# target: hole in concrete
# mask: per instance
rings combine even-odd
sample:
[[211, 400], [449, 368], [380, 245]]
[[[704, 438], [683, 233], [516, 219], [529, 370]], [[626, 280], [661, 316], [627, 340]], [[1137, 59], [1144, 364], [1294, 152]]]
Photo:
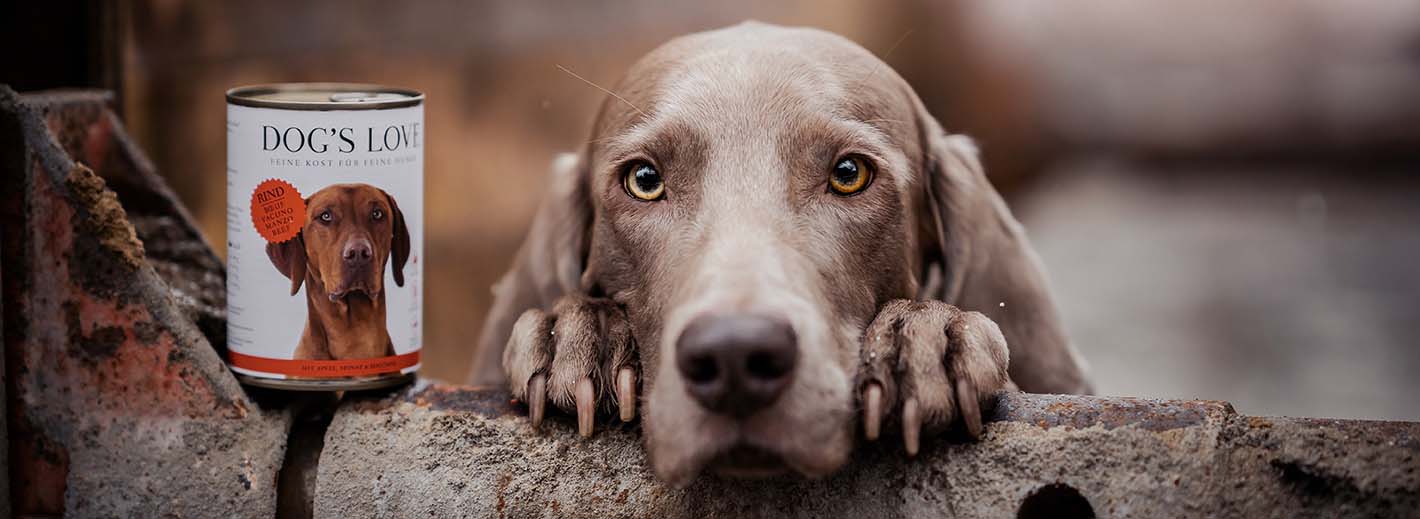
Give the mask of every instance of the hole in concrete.
[[1094, 510], [1088, 500], [1073, 487], [1060, 483], [1054, 483], [1040, 488], [1028, 495], [1022, 503], [1017, 515], [1018, 519], [1057, 518], [1086, 519], [1092, 519], [1096, 517]]

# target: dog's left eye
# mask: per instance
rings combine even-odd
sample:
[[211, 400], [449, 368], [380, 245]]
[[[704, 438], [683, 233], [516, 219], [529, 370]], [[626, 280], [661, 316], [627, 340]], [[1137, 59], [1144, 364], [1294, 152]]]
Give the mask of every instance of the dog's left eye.
[[333, 218], [329, 211], [324, 211], [319, 215], [319, 219], [324, 222], [331, 222]]
[[384, 216], [384, 212], [380, 209], [377, 208], [371, 211], [371, 218], [374, 220], [381, 220]]
[[851, 195], [861, 191], [871, 182], [872, 172], [863, 159], [855, 156], [850, 156], [838, 159], [830, 175], [830, 187], [836, 193], [842, 195]]
[[661, 176], [653, 165], [643, 162], [636, 162], [627, 168], [624, 181], [627, 192], [638, 199], [646, 201], [653, 201], [661, 199], [665, 191], [665, 187]]

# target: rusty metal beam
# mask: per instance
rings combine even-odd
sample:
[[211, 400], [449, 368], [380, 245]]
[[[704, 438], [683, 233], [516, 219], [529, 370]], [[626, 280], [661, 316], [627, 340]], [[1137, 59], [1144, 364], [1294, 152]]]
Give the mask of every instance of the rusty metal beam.
[[256, 516], [270, 516], [275, 506], [274, 480], [281, 461], [289, 419], [285, 411], [264, 409], [246, 395], [227, 370], [210, 340], [221, 331], [222, 265], [199, 238], [189, 218], [124, 133], [103, 93], [73, 92], [20, 96], [0, 85], [0, 239], [4, 252], [0, 267], [4, 293], [4, 338], [10, 504], [15, 515], [131, 516], [200, 516], [218, 507]]

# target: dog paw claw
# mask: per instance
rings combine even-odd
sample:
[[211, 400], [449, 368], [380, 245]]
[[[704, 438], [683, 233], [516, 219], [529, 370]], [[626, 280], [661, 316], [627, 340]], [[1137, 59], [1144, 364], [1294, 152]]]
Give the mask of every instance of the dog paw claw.
[[593, 433], [595, 410], [595, 397], [593, 385], [590, 378], [583, 378], [577, 384], [575, 390], [576, 410], [579, 434], [585, 438], [590, 437]]
[[546, 377], [542, 374], [536, 374], [528, 381], [526, 401], [529, 408], [529, 413], [532, 424], [534, 428], [539, 428], [545, 415], [546, 397], [545, 385]]
[[917, 399], [909, 397], [904, 401], [902, 409], [901, 427], [904, 445], [907, 456], [913, 457], [919, 452], [921, 427], [922, 423]]
[[956, 381], [956, 396], [962, 421], [969, 436], [973, 439], [979, 439], [982, 427], [979, 400], [971, 396], [978, 395], [968, 379], [963, 378]]
[[875, 382], [868, 382], [863, 392], [863, 410], [864, 436], [869, 441], [874, 441], [879, 437], [882, 419], [882, 386]]
[[578, 433], [584, 437], [592, 436], [597, 412], [618, 412], [622, 421], [635, 419], [637, 372], [635, 346], [624, 311], [612, 301], [581, 296], [566, 296], [558, 300], [551, 313], [536, 308], [525, 311], [515, 324], [504, 352], [503, 363], [512, 396], [527, 403], [532, 424], [536, 428], [541, 425], [549, 400], [557, 409], [576, 416]]
[[879, 438], [884, 423], [899, 427], [907, 455], [914, 456], [919, 452], [923, 435], [937, 434], [957, 424], [970, 438], [979, 438], [982, 431], [982, 407], [998, 390], [1015, 388], [1008, 378], [1008, 353], [1004, 338], [995, 323], [981, 313], [965, 311], [938, 301], [915, 302], [895, 299], [884, 306], [865, 332], [859, 375], [859, 381], [864, 437], [870, 441]]
[[623, 367], [618, 370], [617, 381], [617, 395], [620, 419], [624, 422], [630, 422], [635, 418], [636, 414], [635, 372], [633, 368], [627, 367]]

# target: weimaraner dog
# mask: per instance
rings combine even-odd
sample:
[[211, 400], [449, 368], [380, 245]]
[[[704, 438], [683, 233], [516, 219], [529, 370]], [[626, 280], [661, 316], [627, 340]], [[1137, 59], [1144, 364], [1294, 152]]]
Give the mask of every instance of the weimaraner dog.
[[792, 471], [812, 478], [829, 474], [847, 462], [856, 440], [875, 441], [885, 430], [900, 435], [909, 456], [918, 451], [922, 437], [955, 428], [973, 437], [980, 433], [982, 408], [1002, 389], [1057, 393], [1089, 392], [1084, 365], [1064, 335], [1040, 266], [1021, 227], [985, 176], [971, 140], [945, 132], [904, 80], [871, 53], [844, 38], [819, 30], [748, 23], [674, 39], [639, 60], [604, 101], [585, 151], [556, 160], [544, 200], [510, 270], [494, 288], [496, 300], [482, 332], [474, 382], [507, 384], [540, 424], [547, 403], [577, 416], [580, 433], [590, 436], [596, 414], [632, 420], [640, 410], [646, 447], [658, 478], [683, 486], [705, 469], [732, 476], [756, 476]]

